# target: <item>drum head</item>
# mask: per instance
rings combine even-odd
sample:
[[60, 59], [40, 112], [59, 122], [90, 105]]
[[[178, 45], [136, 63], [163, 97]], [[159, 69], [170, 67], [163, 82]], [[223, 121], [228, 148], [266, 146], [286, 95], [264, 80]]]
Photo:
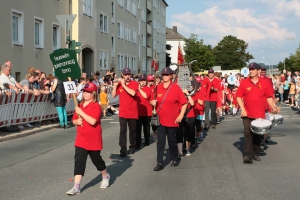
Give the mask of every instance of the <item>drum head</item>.
[[276, 114], [274, 115], [275, 119], [282, 119], [284, 117], [282, 115]]
[[251, 125], [255, 126], [256, 127], [264, 127], [271, 126], [272, 122], [268, 120], [264, 119], [255, 119], [257, 120], [253, 120], [251, 123]]

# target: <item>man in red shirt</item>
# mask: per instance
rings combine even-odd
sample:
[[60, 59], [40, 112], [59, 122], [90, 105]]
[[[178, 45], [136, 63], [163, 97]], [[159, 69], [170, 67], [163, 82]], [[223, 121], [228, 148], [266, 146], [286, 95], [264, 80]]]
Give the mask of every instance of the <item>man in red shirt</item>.
[[135, 153], [136, 139], [136, 122], [138, 118], [138, 106], [136, 96], [139, 86], [137, 82], [130, 79], [131, 75], [131, 70], [128, 68], [124, 68], [122, 72], [122, 77], [114, 82], [112, 93], [112, 99], [119, 95], [119, 113], [120, 131], [119, 144], [121, 148], [120, 152], [120, 156], [123, 157], [127, 156], [127, 123], [129, 127], [130, 148], [129, 153], [133, 154]]
[[150, 124], [152, 113], [152, 105], [150, 104], [150, 100], [152, 92], [152, 89], [149, 87], [147, 87], [147, 83], [146, 79], [147, 79], [146, 75], [141, 75], [138, 80], [139, 80], [139, 88], [137, 93], [138, 111], [138, 119], [136, 129], [136, 149], [140, 149], [141, 143], [141, 136], [142, 126], [143, 128], [145, 142], [144, 145], [149, 147], [150, 139]]
[[[220, 81], [216, 78], [214, 76], [214, 70], [212, 69], [211, 68], [208, 72], [208, 77], [203, 80], [202, 85], [201, 91], [203, 92], [205, 96], [204, 95], [205, 104], [204, 102], [205, 112], [205, 130], [209, 130], [208, 129], [211, 123], [211, 128], [216, 128], [216, 113], [217, 97], [217, 93], [220, 89]], [[211, 110], [211, 121], [209, 121], [209, 110]]]
[[250, 131], [251, 122], [255, 119], [261, 118], [265, 118], [265, 100], [267, 99], [269, 105], [274, 113], [278, 112], [279, 110], [274, 104], [272, 98], [272, 91], [269, 86], [265, 79], [259, 78], [259, 70], [262, 68], [256, 63], [250, 63], [249, 68], [250, 76], [242, 81], [240, 85], [236, 94], [238, 103], [241, 109], [241, 116], [243, 120], [245, 140], [244, 149], [244, 156], [243, 160], [245, 164], [246, 163], [253, 164], [253, 159], [256, 161], [260, 161], [258, 155], [260, 148], [260, 142], [261, 136]]

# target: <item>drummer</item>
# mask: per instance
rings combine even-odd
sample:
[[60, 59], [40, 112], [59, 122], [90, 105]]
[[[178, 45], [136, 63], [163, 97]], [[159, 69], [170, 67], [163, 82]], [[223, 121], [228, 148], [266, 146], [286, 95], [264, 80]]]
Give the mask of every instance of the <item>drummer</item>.
[[267, 98], [268, 104], [272, 108], [272, 112], [277, 113], [280, 109], [274, 105], [272, 98], [273, 94], [269, 87], [267, 82], [263, 79], [259, 77], [259, 71], [261, 68], [261, 66], [254, 62], [249, 65], [250, 76], [243, 81], [241, 83], [236, 94], [238, 103], [241, 109], [241, 116], [243, 120], [245, 140], [244, 147], [244, 155], [243, 162], [246, 163], [252, 164], [254, 159], [256, 162], [261, 160], [258, 155], [260, 150], [260, 135], [253, 133], [250, 129], [251, 122], [256, 119], [261, 118], [265, 118], [265, 98]]

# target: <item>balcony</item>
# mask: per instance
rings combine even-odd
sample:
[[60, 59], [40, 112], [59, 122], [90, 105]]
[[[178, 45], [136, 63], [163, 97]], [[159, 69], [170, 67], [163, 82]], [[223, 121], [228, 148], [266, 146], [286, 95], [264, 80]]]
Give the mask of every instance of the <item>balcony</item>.
[[152, 49], [149, 47], [147, 47], [147, 57], [151, 57], [150, 58], [152, 57]]
[[152, 26], [147, 23], [147, 35], [152, 35]]
[[150, 0], [147, 0], [147, 12], [152, 12], [152, 5]]

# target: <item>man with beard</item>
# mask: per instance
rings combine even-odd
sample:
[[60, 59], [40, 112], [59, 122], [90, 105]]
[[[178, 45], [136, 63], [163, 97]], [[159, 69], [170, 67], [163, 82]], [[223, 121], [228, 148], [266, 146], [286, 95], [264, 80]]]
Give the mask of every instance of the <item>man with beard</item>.
[[139, 86], [137, 82], [131, 80], [131, 70], [128, 68], [124, 68], [122, 72], [122, 78], [115, 80], [112, 92], [112, 99], [119, 95], [119, 113], [120, 131], [119, 144], [121, 148], [120, 153], [120, 157], [127, 157], [127, 124], [129, 128], [129, 136], [130, 140], [129, 153], [133, 154], [135, 153], [136, 139], [136, 122], [138, 118], [138, 111], [137, 113], [138, 108], [136, 96]]

